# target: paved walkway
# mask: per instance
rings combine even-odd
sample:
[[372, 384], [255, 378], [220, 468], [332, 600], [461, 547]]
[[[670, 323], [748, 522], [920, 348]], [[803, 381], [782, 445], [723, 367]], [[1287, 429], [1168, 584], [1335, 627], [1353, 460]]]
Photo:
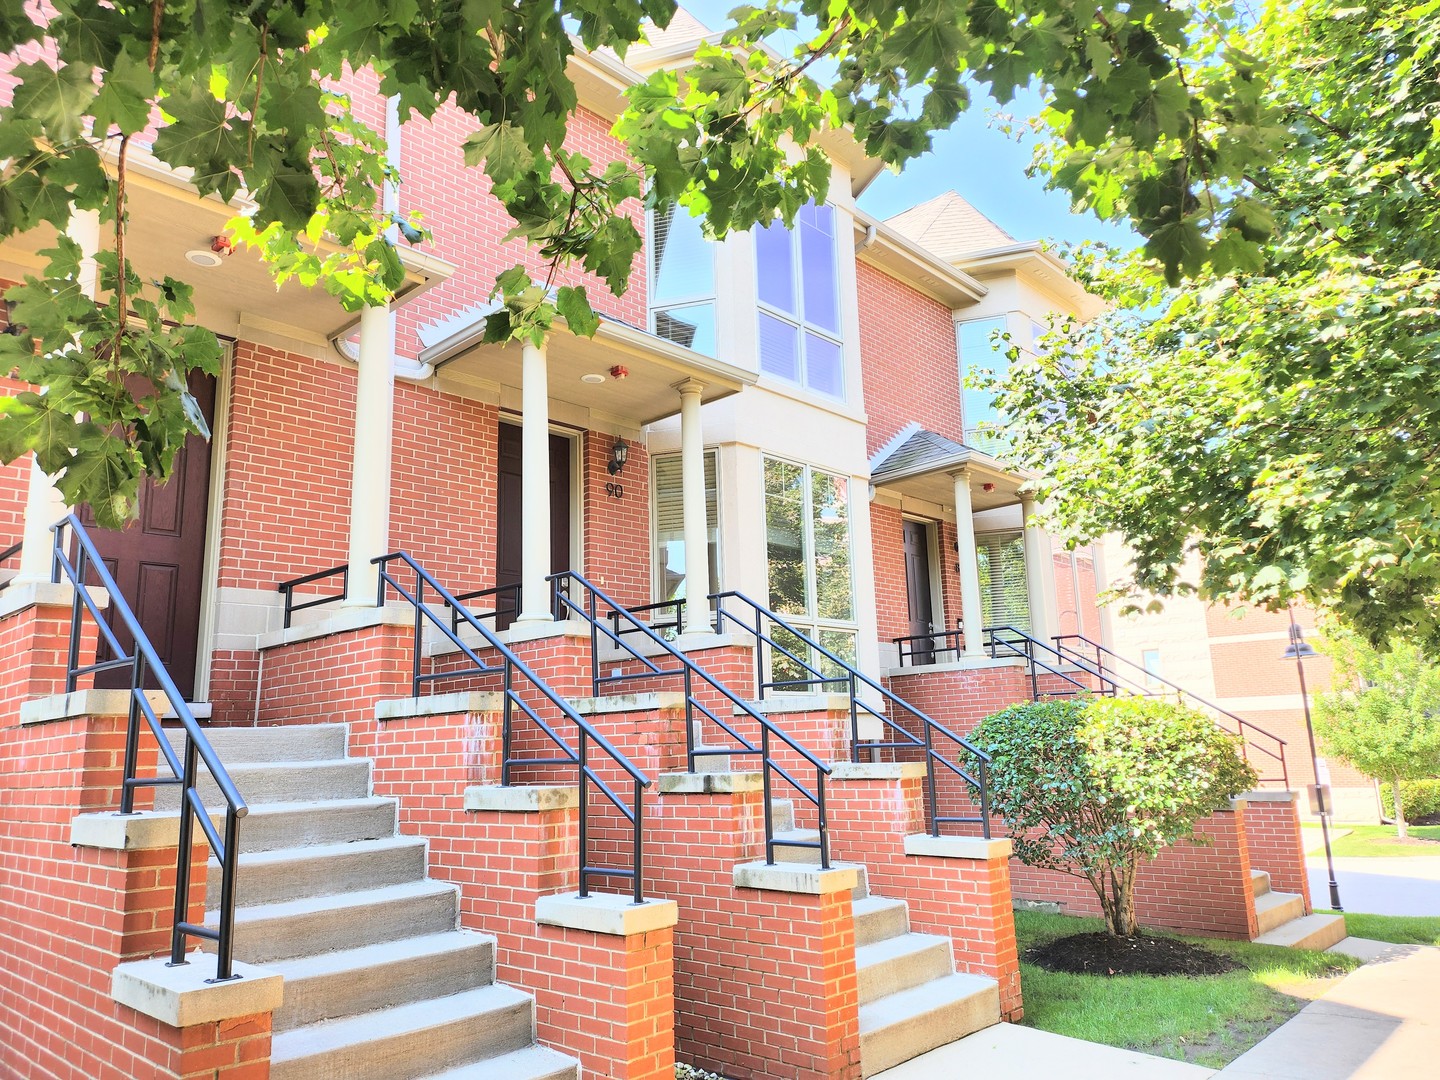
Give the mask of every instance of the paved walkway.
[[[1418, 856], [1412, 857], [1336, 858], [1336, 878], [1342, 903], [1347, 911], [1392, 915], [1423, 915], [1440, 916], [1440, 857]], [[1317, 907], [1328, 907], [1328, 877], [1324, 859], [1311, 857], [1307, 861], [1312, 902]]]

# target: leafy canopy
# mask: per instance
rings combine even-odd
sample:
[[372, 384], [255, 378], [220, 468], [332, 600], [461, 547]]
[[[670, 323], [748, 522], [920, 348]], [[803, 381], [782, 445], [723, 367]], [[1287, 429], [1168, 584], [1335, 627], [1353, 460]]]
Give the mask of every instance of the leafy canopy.
[[[1207, 597], [1282, 607], [1293, 597], [1334, 609], [1378, 644], [1397, 632], [1434, 648], [1440, 637], [1440, 481], [1432, 458], [1440, 433], [1436, 377], [1440, 338], [1440, 3], [1306, 1], [1268, 4], [1253, 27], [1229, 31], [1226, 48], [1251, 56], [1270, 75], [1235, 127], [1259, 147], [1238, 184], [1227, 180], [1226, 229], [1204, 250], [1188, 234], [1181, 246], [1209, 263], [1181, 259], [1193, 278], [1180, 288], [1143, 258], [1089, 258], [1080, 269], [1115, 308], [1093, 324], [1054, 334], [1047, 356], [1014, 366], [998, 397], [1011, 422], [1013, 461], [1046, 474], [1055, 526], [1075, 540], [1117, 533], [1134, 552], [1134, 591], [1170, 595], [1196, 587]], [[1054, 182], [1069, 185], [1091, 155], [1060, 146], [1048, 162]], [[1105, 212], [1118, 185], [1107, 178], [1103, 154], [1094, 157], [1089, 203]], [[1186, 580], [1181, 567], [1193, 549], [1204, 562], [1200, 580]], [[1188, 233], [1188, 218], [1148, 235]], [[1269, 234], [1274, 242], [1257, 248], [1246, 241]]]
[[1137, 867], [1180, 839], [1200, 839], [1195, 824], [1256, 783], [1256, 772], [1241, 758], [1239, 741], [1206, 716], [1177, 703], [1157, 699], [1097, 697], [1018, 704], [986, 718], [975, 730], [972, 741], [990, 754], [991, 806], [1005, 820], [1016, 856], [1029, 865], [1057, 870], [1085, 878], [1098, 896], [1111, 934], [1136, 934], [1133, 895]]
[[[774, 0], [737, 8], [720, 43], [703, 45], [687, 68], [654, 72], [628, 91], [628, 107], [614, 127], [627, 157], [599, 164], [565, 145], [577, 98], [568, 65], [579, 49], [625, 51], [674, 14], [673, 0], [149, 0], [52, 0], [47, 6], [0, 0], [0, 45], [19, 79], [12, 104], [0, 113], [0, 238], [47, 223], [63, 229], [76, 209], [94, 209], [114, 223], [114, 255], [123, 264], [125, 161], [130, 138], [145, 140], [162, 163], [187, 170], [201, 194], [250, 195], [256, 208], [237, 234], [266, 253], [277, 273], [331, 289], [347, 307], [383, 303], [399, 276], [377, 189], [388, 180], [377, 139], [346, 115], [344, 98], [329, 92], [352, 70], [371, 69], [406, 120], [453, 100], [475, 123], [463, 146], [466, 163], [482, 170], [535, 257], [499, 276], [496, 289], [506, 302], [487, 327], [490, 340], [541, 337], [560, 314], [575, 332], [594, 332], [596, 323], [583, 290], [549, 290], [560, 266], [579, 264], [622, 293], [642, 241], [624, 204], [642, 195], [652, 206], [677, 202], [703, 217], [716, 235], [780, 217], [789, 223], [802, 204], [825, 196], [831, 167], [815, 136], [847, 126], [868, 154], [896, 167], [929, 149], [932, 132], [950, 125], [978, 87], [1005, 103], [1021, 85], [1039, 84], [1070, 152], [1056, 180], [1104, 213], [1129, 215], [1171, 277], [1240, 259], [1258, 263], [1268, 218], [1245, 176], [1269, 165], [1286, 131], [1265, 101], [1266, 69], [1227, 32], [1238, 20], [1230, 4], [1140, 0], [1077, 5], [1071, 0]], [[94, 500], [102, 524], [121, 518], [143, 471], [165, 475], [168, 447], [181, 436], [160, 407], [143, 427], [114, 391], [128, 373], [115, 357], [77, 343], [87, 380], [50, 379], [51, 356], [27, 369], [29, 378], [54, 389], [1, 418], [6, 450], [74, 443], [59, 415], [87, 414], [106, 436], [98, 446], [119, 486], [69, 483], [66, 497]], [[208, 342], [174, 351], [176, 384], [214, 351]], [[123, 288], [111, 339], [150, 333], [123, 324], [130, 294]], [[64, 291], [62, 263], [25, 287]], [[346, 250], [325, 259], [306, 254], [323, 233]], [[167, 376], [151, 383], [156, 399], [172, 392]]]

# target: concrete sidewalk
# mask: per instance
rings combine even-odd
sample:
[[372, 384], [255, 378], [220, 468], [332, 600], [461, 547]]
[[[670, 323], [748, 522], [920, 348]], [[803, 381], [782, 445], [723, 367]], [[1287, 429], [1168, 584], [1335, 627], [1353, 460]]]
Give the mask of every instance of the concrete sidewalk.
[[1388, 946], [1349, 937], [1334, 949], [1363, 957], [1370, 961], [1220, 1072], [1216, 1080], [1419, 1080], [1440, 1075], [1440, 949], [1421, 946]]
[[[1415, 857], [1360, 857], [1336, 859], [1336, 878], [1342, 902], [1347, 911], [1389, 915], [1421, 915], [1440, 916], [1440, 857], [1419, 856]], [[1312, 901], [1316, 907], [1328, 907], [1328, 878], [1324, 858], [1312, 855], [1306, 860]]]

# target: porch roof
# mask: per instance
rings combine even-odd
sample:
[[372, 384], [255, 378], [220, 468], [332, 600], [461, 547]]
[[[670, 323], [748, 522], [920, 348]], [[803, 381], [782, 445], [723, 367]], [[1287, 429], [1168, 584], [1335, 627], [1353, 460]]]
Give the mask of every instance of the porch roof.
[[982, 451], [911, 423], [875, 454], [871, 461], [871, 482], [878, 488], [938, 504], [954, 503], [954, 474], [964, 469], [971, 477], [972, 505], [976, 512], [1018, 503], [1020, 490], [1033, 479], [1028, 473], [1008, 468], [992, 456]]

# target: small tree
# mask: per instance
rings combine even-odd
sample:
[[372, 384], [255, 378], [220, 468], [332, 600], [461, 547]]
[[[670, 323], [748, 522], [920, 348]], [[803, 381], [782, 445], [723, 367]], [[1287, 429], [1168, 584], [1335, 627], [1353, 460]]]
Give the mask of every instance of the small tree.
[[1098, 896], [1111, 935], [1135, 936], [1134, 885], [1139, 866], [1179, 839], [1204, 840], [1193, 831], [1196, 823], [1257, 782], [1255, 772], [1240, 758], [1238, 741], [1205, 716], [1178, 704], [1151, 699], [1084, 698], [1021, 704], [986, 718], [975, 731], [976, 742], [993, 756], [990, 771], [992, 805], [1011, 831], [1016, 856], [1027, 864], [1084, 877]]
[[1336, 664], [1335, 690], [1316, 697], [1315, 728], [1326, 749], [1364, 773], [1392, 781], [1397, 836], [1407, 838], [1407, 828], [1401, 791], [1402, 782], [1440, 775], [1440, 666], [1430, 662], [1418, 646], [1393, 638], [1387, 651], [1378, 651], [1355, 634], [1332, 633], [1325, 648]]

